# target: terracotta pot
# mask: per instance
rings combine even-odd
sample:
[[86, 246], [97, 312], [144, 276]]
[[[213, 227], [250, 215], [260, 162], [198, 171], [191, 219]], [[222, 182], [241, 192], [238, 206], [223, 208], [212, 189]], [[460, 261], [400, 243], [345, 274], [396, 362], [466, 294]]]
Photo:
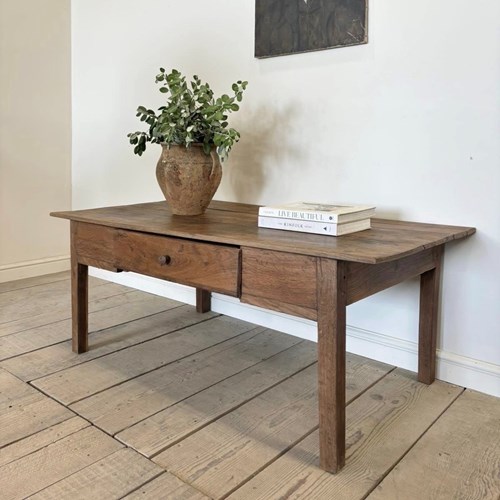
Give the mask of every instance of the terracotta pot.
[[211, 201], [221, 181], [222, 171], [220, 160], [214, 148], [209, 155], [205, 154], [201, 144], [192, 144], [188, 149], [184, 146], [169, 146], [162, 144], [162, 152], [156, 168], [156, 176], [161, 189], [173, 213], [179, 215], [198, 215], [204, 213]]

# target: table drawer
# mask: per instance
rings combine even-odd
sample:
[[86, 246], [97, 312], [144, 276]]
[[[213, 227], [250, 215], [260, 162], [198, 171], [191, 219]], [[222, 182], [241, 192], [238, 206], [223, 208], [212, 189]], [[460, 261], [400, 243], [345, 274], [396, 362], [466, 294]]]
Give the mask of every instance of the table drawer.
[[130, 271], [233, 296], [239, 296], [240, 272], [240, 249], [236, 247], [191, 241], [186, 239], [169, 237], [88, 224], [80, 224], [75, 236], [77, 255], [84, 264], [89, 258], [105, 267], [103, 260], [114, 268]]
[[316, 258], [283, 252], [249, 248], [242, 248], [242, 290], [241, 301], [267, 308], [312, 319], [316, 318], [317, 299], [316, 294]]

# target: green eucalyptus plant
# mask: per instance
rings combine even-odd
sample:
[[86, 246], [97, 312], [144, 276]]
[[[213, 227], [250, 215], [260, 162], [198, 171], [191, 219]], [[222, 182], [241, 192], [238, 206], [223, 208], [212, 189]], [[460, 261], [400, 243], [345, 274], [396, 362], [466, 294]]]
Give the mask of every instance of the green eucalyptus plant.
[[156, 77], [155, 82], [160, 84], [159, 91], [168, 95], [166, 104], [158, 109], [158, 113], [143, 106], [138, 107], [136, 116], [149, 125], [148, 132], [139, 131], [128, 134], [129, 141], [134, 147], [134, 153], [140, 156], [146, 149], [147, 142], [171, 145], [183, 145], [187, 147], [195, 143], [201, 143], [207, 156], [214, 146], [222, 160], [226, 158], [232, 147], [240, 138], [239, 132], [233, 128], [228, 128], [228, 114], [240, 110], [237, 102], [241, 102], [243, 93], [249, 83], [245, 81], [238, 81], [232, 85], [233, 96], [224, 94], [216, 99], [208, 83], [203, 83], [195, 74], [189, 85], [183, 75], [174, 68], [169, 74], [164, 68], [160, 68], [160, 72]]

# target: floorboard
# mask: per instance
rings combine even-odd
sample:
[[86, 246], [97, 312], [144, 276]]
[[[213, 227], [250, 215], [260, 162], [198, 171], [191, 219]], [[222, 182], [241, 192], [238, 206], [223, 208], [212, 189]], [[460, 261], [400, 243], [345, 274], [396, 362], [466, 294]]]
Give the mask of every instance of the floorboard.
[[57, 482], [30, 497], [33, 500], [58, 500], [62, 498], [69, 498], [73, 500], [118, 499], [137, 489], [163, 473], [162, 469], [133, 450], [127, 449], [121, 449], [105, 457], [100, 460]]
[[[158, 296], [149, 296], [143, 292], [129, 292], [99, 300], [90, 304], [89, 321], [89, 332], [94, 332], [122, 324], [167, 310], [171, 308], [177, 307], [181, 304]], [[62, 342], [71, 338], [71, 320], [67, 319], [29, 330], [1, 337], [0, 342], [0, 361]]]
[[[73, 353], [71, 349], [71, 339], [11, 358], [0, 363], [0, 366], [14, 374], [24, 381], [31, 381], [92, 360], [103, 356], [144, 342], [200, 322], [200, 317], [192, 306], [180, 306], [157, 313], [115, 326], [99, 330], [98, 335], [90, 335], [89, 349], [86, 353], [78, 354]], [[204, 314], [204, 320], [218, 315], [213, 313]]]
[[77, 416], [74, 416], [57, 424], [37, 432], [33, 434], [25, 433], [24, 437], [6, 447], [0, 449], [0, 467], [35, 452], [72, 434], [90, 425], [87, 421]]
[[316, 346], [309, 342], [301, 342], [257, 364], [219, 382], [133, 425], [116, 435], [119, 440], [148, 457], [154, 456], [233, 410], [250, 400], [316, 362]]
[[0, 283], [0, 293], [38, 286], [43, 285], [47, 285], [54, 282], [61, 281], [69, 281], [70, 277], [70, 271], [62, 271], [62, 272], [28, 278], [21, 279], [14, 281]]
[[185, 483], [172, 474], [165, 472], [165, 473], [123, 498], [127, 500], [158, 500], [162, 499], [181, 500], [209, 500], [209, 498], [189, 485]]
[[[44, 315], [48, 310], [54, 315], [63, 314], [66, 319], [70, 314], [70, 298], [68, 294], [70, 287], [69, 281], [60, 281], [49, 285], [22, 289], [0, 294], [0, 324], [4, 324], [24, 318], [28, 318], [35, 320], [37, 316]], [[123, 293], [132, 289], [113, 283], [105, 283], [90, 288], [89, 299], [94, 300]]]
[[295, 344], [299, 343], [300, 339], [268, 330], [262, 331], [257, 329], [223, 342], [171, 364], [148, 373], [90, 397], [70, 406], [76, 412], [110, 434], [114, 434], [223, 380], [274, 355]]
[[[37, 307], [38, 298], [22, 298], [4, 309], [0, 308], [0, 319], [9, 317], [11, 319], [0, 324], [0, 337], [2, 337], [53, 324], [57, 322], [67, 321], [71, 321], [71, 308], [69, 295], [70, 291], [69, 286], [66, 286], [60, 297], [51, 301], [48, 300], [44, 301], [43, 307]], [[126, 302], [128, 300], [122, 296], [128, 292], [138, 293], [129, 288], [114, 284], [104, 284], [94, 287], [90, 287], [89, 296], [89, 312], [93, 312], [103, 310]], [[27, 307], [31, 302], [35, 303], [35, 307]]]
[[0, 370], [0, 448], [53, 425], [68, 419], [74, 415], [69, 409], [50, 399], [4, 370]]
[[25, 498], [63, 479], [97, 461], [115, 452], [124, 446], [109, 436], [93, 427], [88, 427], [82, 430], [47, 446], [31, 454], [0, 467], [0, 479], [2, 500]]
[[[230, 318], [222, 317], [216, 317], [186, 328], [102, 357], [77, 366], [72, 367], [52, 375], [35, 380], [33, 385], [63, 404], [68, 405], [143, 374], [169, 364], [202, 350], [254, 329], [255, 325]], [[157, 322], [156, 316], [150, 316], [151, 323]]]
[[69, 272], [58, 274], [0, 284], [0, 499], [136, 499], [201, 500], [229, 498], [237, 500], [340, 499], [394, 500], [475, 498], [498, 499], [500, 490], [500, 400], [439, 381], [429, 386], [417, 382], [415, 374], [352, 354], [347, 354], [347, 457], [345, 469], [333, 476], [318, 468], [317, 351], [314, 343], [214, 313], [198, 314], [193, 307], [91, 277], [90, 282], [90, 349], [80, 356], [71, 352]]
[[500, 499], [500, 406], [498, 398], [467, 390], [452, 405], [382, 482], [368, 498], [372, 500], [395, 500], [401, 498], [427, 498], [449, 500], [461, 498], [496, 500]]
[[[182, 479], [213, 498], [223, 498], [272, 462], [306, 436], [317, 428], [318, 417], [317, 400], [317, 366], [313, 365], [230, 413], [153, 458], [153, 460]], [[357, 357], [347, 359], [347, 391], [346, 398], [349, 403], [393, 368], [387, 365]]]
[[319, 469], [318, 441], [319, 437], [316, 431], [233, 494], [230, 499], [301, 498], [320, 500], [328, 498], [351, 500], [363, 498], [401, 458], [412, 445], [453, 401], [463, 389], [437, 381], [430, 386], [418, 383], [414, 374], [398, 369], [382, 379], [346, 408], [347, 423], [346, 436], [346, 465], [339, 474], [333, 475]]

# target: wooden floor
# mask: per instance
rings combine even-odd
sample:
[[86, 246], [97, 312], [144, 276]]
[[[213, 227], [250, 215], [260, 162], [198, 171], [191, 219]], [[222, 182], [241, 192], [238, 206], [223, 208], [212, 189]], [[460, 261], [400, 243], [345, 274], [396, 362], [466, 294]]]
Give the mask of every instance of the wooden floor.
[[0, 499], [181, 499], [371, 499], [499, 499], [500, 488], [500, 400], [439, 381], [428, 387], [417, 382], [413, 373], [354, 355], [347, 355], [347, 466], [335, 476], [318, 469], [317, 403], [316, 396], [316, 351], [314, 343], [212, 313], [200, 315], [190, 306], [91, 278], [90, 295], [90, 351], [79, 356], [71, 353], [69, 274], [58, 274], [0, 284]]

